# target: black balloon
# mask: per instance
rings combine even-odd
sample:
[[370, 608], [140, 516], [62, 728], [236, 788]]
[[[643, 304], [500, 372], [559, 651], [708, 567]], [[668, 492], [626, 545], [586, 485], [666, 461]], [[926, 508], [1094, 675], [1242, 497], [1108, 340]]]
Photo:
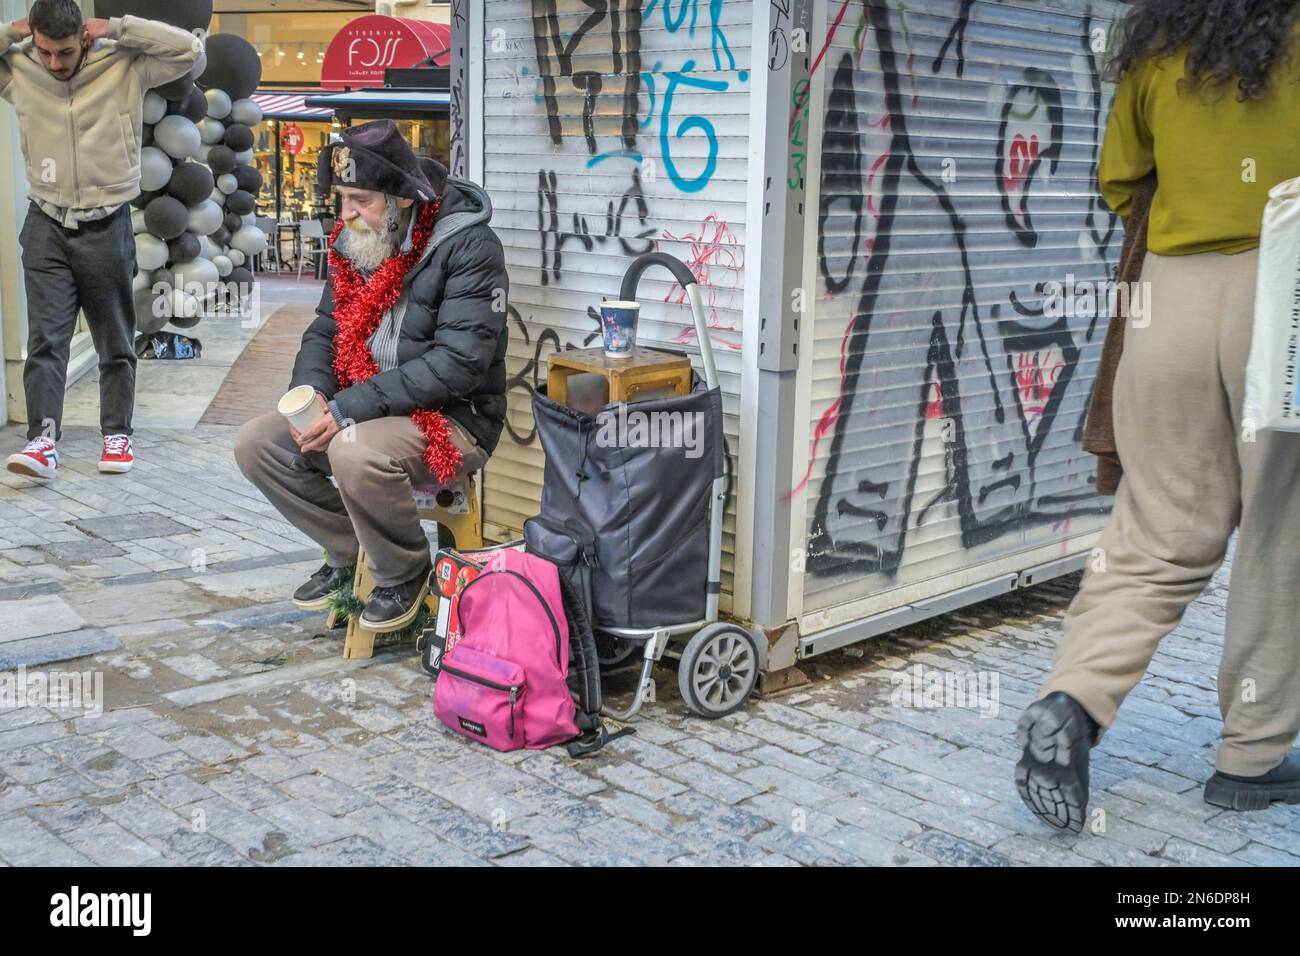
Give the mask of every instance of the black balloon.
[[236, 153], [251, 149], [254, 143], [254, 136], [251, 129], [247, 125], [235, 123], [227, 127], [224, 140], [225, 145]]
[[127, 0], [94, 0], [95, 17], [107, 19], [128, 14], [161, 21], [191, 32], [197, 29], [208, 30], [211, 21], [213, 4], [211, 0]]
[[181, 101], [186, 99], [194, 88], [194, 81], [191, 74], [187, 73], [182, 76], [166, 84], [155, 88], [155, 92], [170, 102]]
[[179, 113], [192, 122], [197, 123], [207, 115], [208, 105], [206, 97], [202, 91], [195, 87], [190, 92]]
[[160, 196], [149, 203], [145, 211], [145, 222], [149, 231], [159, 238], [169, 241], [175, 239], [185, 232], [188, 224], [188, 210], [180, 200], [170, 196]]
[[230, 275], [226, 277], [226, 282], [233, 285], [240, 287], [242, 292], [248, 293], [253, 282], [253, 275], [251, 271], [244, 267], [240, 266], [232, 269]]
[[199, 256], [202, 248], [199, 239], [193, 233], [186, 231], [179, 237], [171, 241], [168, 245], [170, 257], [173, 263], [179, 263], [191, 261]]
[[200, 163], [183, 162], [176, 167], [166, 188], [168, 194], [178, 199], [188, 207], [195, 207], [209, 198], [216, 184], [212, 172], [204, 165]]
[[131, 205], [136, 208], [142, 210], [146, 209], [153, 200], [165, 194], [165, 190], [158, 190], [156, 191], [142, 191], [136, 198], [131, 201]]
[[237, 165], [234, 151], [225, 145], [213, 145], [208, 154], [207, 164], [216, 176], [234, 172]]
[[217, 230], [209, 235], [210, 239], [219, 246], [224, 246], [228, 245], [232, 237], [232, 232], [223, 225]]
[[233, 172], [240, 190], [256, 195], [260, 191], [263, 181], [261, 173], [254, 167], [247, 165], [240, 165]]
[[224, 219], [224, 227], [232, 233], [236, 232], [243, 224], [243, 220], [241, 216], [232, 212], [226, 212]]
[[253, 195], [242, 190], [237, 190], [228, 196], [225, 207], [228, 211], [242, 216], [254, 211], [256, 202]]
[[253, 46], [240, 36], [222, 33], [209, 36], [206, 43], [207, 67], [197, 82], [203, 90], [222, 89], [234, 100], [251, 97], [261, 80], [262, 70], [261, 60]]
[[189, 317], [172, 317], [169, 321], [174, 327], [182, 329], [189, 329], [199, 324], [201, 320], [202, 314]]

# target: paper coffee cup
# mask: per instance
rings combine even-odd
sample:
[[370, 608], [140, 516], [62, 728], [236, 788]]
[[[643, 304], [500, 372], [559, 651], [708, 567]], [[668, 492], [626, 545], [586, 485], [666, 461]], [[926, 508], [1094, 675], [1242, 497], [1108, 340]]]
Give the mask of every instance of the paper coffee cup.
[[640, 303], [635, 301], [603, 301], [600, 306], [604, 351], [606, 356], [620, 358], [630, 358], [635, 347]]
[[300, 432], [305, 431], [319, 419], [325, 412], [317, 398], [316, 390], [311, 385], [302, 385], [289, 390], [278, 402], [278, 411]]

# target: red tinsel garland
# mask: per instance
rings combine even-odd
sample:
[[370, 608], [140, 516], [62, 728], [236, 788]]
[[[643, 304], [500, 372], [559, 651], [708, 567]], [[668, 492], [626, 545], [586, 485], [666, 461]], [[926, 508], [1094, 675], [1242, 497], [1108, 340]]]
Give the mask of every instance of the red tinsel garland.
[[[329, 240], [329, 259], [335, 306], [334, 315], [336, 322], [334, 369], [341, 389], [368, 379], [380, 371], [367, 342], [401, 295], [403, 278], [420, 259], [433, 230], [441, 202], [440, 196], [433, 201], [419, 205], [410, 252], [389, 257], [367, 282], [345, 256], [335, 250], [335, 242], [345, 224], [341, 218], [335, 225]], [[463, 461], [463, 454], [449, 438], [447, 419], [439, 411], [417, 410], [409, 416], [426, 437], [427, 445], [422, 457], [432, 473], [441, 481], [450, 481]]]

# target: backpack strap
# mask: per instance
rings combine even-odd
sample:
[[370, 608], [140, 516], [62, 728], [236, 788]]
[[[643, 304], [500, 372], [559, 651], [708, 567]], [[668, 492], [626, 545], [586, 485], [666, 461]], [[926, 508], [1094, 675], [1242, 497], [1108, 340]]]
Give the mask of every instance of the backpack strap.
[[611, 734], [599, 715], [580, 714], [577, 721], [582, 733], [565, 746], [570, 757], [578, 758], [595, 754], [607, 743], [624, 736], [635, 734], [635, 727], [627, 726]]
[[579, 691], [579, 709], [582, 714], [598, 718], [603, 704], [598, 654], [593, 633], [585, 604], [563, 575], [557, 572], [562, 598], [563, 608], [569, 623], [570, 643], [575, 650], [575, 660]]

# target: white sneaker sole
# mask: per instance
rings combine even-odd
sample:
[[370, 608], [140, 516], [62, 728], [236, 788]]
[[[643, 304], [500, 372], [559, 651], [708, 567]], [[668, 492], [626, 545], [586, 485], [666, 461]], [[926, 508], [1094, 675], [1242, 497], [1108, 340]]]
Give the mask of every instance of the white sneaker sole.
[[7, 459], [7, 470], [13, 473], [33, 478], [52, 479], [57, 475], [57, 467], [42, 466], [29, 457], [21, 454], [14, 454]]
[[133, 468], [134, 462], [108, 462], [100, 461], [98, 467], [99, 472], [109, 474], [120, 474], [128, 472]]

